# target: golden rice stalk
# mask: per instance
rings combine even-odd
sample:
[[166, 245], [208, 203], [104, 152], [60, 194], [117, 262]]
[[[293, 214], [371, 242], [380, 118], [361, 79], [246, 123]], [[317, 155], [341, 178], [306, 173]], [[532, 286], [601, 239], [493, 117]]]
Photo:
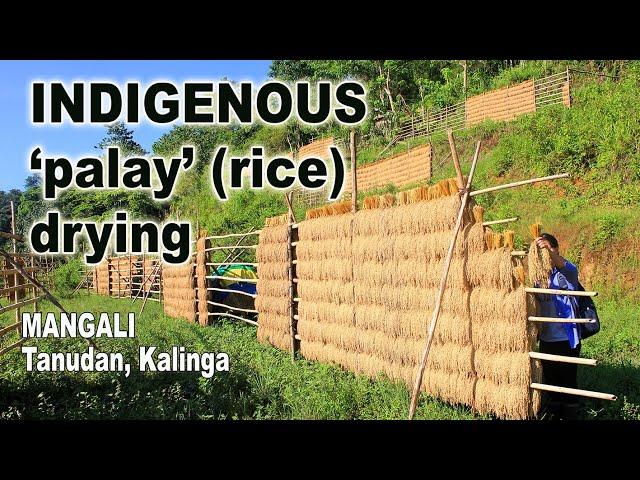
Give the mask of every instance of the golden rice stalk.
[[349, 238], [339, 238], [320, 240], [299, 240], [296, 247], [296, 254], [298, 261], [313, 260], [331, 260], [336, 257], [341, 257], [350, 251], [351, 243]]
[[[353, 215], [340, 215], [336, 216], [323, 217], [311, 220], [306, 220], [299, 223], [298, 230], [299, 240], [322, 240], [339, 238], [351, 236], [351, 226], [353, 219]], [[284, 249], [286, 252], [286, 245]]]
[[482, 207], [482, 206], [477, 204], [472, 207], [473, 216], [476, 223], [482, 224], [484, 220], [484, 207]]
[[265, 227], [275, 227], [288, 224], [288, 214], [283, 214], [278, 216], [265, 218]]
[[256, 258], [258, 263], [277, 262], [288, 262], [288, 252], [286, 243], [279, 244], [273, 243], [274, 244], [268, 243], [259, 243], [256, 252]]
[[258, 264], [257, 271], [259, 278], [265, 280], [288, 280], [288, 263], [284, 262], [263, 262]]
[[490, 250], [494, 248], [493, 244], [494, 238], [494, 232], [489, 228], [485, 228], [484, 233], [484, 237], [487, 250]]
[[495, 383], [500, 384], [509, 383], [507, 384], [528, 385], [531, 383], [531, 360], [528, 355], [528, 352], [521, 351], [515, 352], [505, 351], [493, 352], [487, 351], [481, 348], [476, 348], [474, 355], [474, 368], [479, 378], [488, 379]]
[[502, 248], [503, 246], [503, 235], [500, 233], [495, 233], [494, 231], [493, 236], [492, 245], [494, 249]]
[[262, 278], [259, 278], [256, 285], [257, 293], [258, 296], [263, 295], [279, 298], [288, 298], [289, 294], [289, 284], [288, 280], [270, 280]]
[[514, 231], [510, 230], [505, 230], [503, 233], [503, 245], [508, 248], [512, 250], [514, 247]]
[[439, 370], [426, 369], [423, 379], [423, 390], [433, 396], [438, 397], [452, 404], [460, 404], [473, 405], [475, 378], [455, 373], [449, 373]]
[[471, 256], [466, 263], [466, 273], [469, 283], [475, 287], [492, 287], [501, 291], [510, 291], [514, 289], [513, 278], [513, 270], [511, 257], [508, 251], [504, 249], [498, 249], [496, 250], [489, 250], [479, 255]]
[[484, 236], [484, 228], [480, 222], [474, 223], [467, 226], [464, 231], [464, 242], [468, 256], [470, 259], [487, 251], [487, 247]]
[[[441, 313], [434, 332], [434, 339], [440, 343], [446, 343], [450, 342], [459, 345], [468, 345], [471, 341], [471, 326], [469, 317], [466, 315], [461, 316], [448, 313]], [[426, 336], [427, 324], [426, 326], [427, 319], [424, 319], [422, 327], [422, 335]]]
[[332, 281], [339, 280], [337, 281], [350, 282], [352, 279], [352, 270], [353, 266], [350, 258], [335, 258], [330, 261], [320, 260], [298, 260], [296, 271], [298, 278], [302, 280]]
[[488, 413], [493, 414], [500, 418], [507, 419], [517, 419], [521, 420], [529, 418], [530, 405], [529, 385], [496, 384], [490, 380], [479, 378], [476, 383], [475, 388], [475, 398], [474, 407], [481, 413]]
[[304, 300], [313, 302], [317, 301], [341, 303], [353, 303], [353, 287], [351, 283], [345, 283], [338, 281], [321, 281], [301, 280], [298, 284], [298, 296]]
[[553, 266], [551, 258], [548, 250], [539, 248], [535, 240], [531, 243], [527, 257], [528, 271], [529, 278], [533, 286], [538, 286], [545, 289], [549, 284], [550, 277]]
[[448, 179], [449, 187], [449, 193], [450, 195], [454, 195], [458, 193], [459, 191], [458, 183], [456, 178], [450, 178]]
[[388, 208], [392, 207], [395, 203], [395, 199], [394, 195], [390, 194], [385, 194], [379, 197], [380, 208]]
[[525, 283], [525, 271], [523, 266], [521, 265], [517, 265], [514, 269], [514, 275], [520, 284], [520, 285], [524, 285]]
[[286, 350], [290, 349], [291, 341], [290, 334], [272, 330], [259, 326], [257, 332], [257, 338], [259, 342], [265, 344], [269, 344], [277, 348], [282, 350]]
[[538, 219], [534, 224], [529, 225], [529, 231], [531, 235], [534, 240], [539, 237], [540, 237], [541, 233], [541, 229], [542, 225]]
[[[258, 316], [259, 329], [264, 329], [279, 333], [285, 335], [289, 336], [289, 342], [290, 340], [290, 336], [289, 315], [280, 315], [272, 313], [260, 313]], [[285, 348], [289, 348], [286, 345]]]
[[376, 209], [380, 208], [380, 200], [378, 196], [369, 196], [371, 197], [366, 197], [364, 200], [364, 209]]
[[409, 192], [405, 191], [402, 191], [397, 194], [397, 203], [400, 205], [405, 205], [409, 203]]
[[[435, 343], [431, 345], [427, 364], [427, 368], [431, 370], [438, 370], [453, 373], [463, 374], [467, 376], [473, 375], [473, 349], [471, 345], [462, 345], [451, 343]], [[417, 357], [420, 358], [420, 354], [424, 347], [424, 342], [419, 342], [419, 349]]]
[[286, 243], [288, 239], [288, 226], [285, 224], [277, 226], [265, 226], [261, 231], [259, 235], [259, 244], [275, 243], [276, 244]]
[[327, 324], [331, 323], [349, 326], [354, 325], [355, 315], [355, 309], [353, 304], [337, 304], [330, 302], [307, 301], [303, 299], [298, 305], [299, 322], [317, 322], [323, 324]]
[[270, 313], [275, 315], [288, 316], [290, 306], [288, 297], [276, 297], [265, 295], [257, 295], [254, 302], [255, 308], [260, 314], [266, 314]]

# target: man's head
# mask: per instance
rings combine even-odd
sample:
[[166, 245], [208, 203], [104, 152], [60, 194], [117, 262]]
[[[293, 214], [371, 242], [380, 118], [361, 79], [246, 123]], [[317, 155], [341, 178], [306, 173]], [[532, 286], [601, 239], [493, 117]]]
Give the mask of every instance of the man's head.
[[558, 254], [558, 249], [559, 245], [557, 239], [552, 235], [548, 233], [542, 233], [540, 237], [537, 240], [538, 246], [541, 248], [547, 248], [557, 254]]

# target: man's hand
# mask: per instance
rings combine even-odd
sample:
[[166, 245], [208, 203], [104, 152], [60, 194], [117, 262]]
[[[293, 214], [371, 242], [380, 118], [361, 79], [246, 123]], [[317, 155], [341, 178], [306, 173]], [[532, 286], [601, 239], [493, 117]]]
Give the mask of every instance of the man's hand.
[[548, 239], [542, 238], [544, 237], [539, 237], [535, 239], [537, 246], [541, 249], [547, 249], [552, 252], [552, 247]]

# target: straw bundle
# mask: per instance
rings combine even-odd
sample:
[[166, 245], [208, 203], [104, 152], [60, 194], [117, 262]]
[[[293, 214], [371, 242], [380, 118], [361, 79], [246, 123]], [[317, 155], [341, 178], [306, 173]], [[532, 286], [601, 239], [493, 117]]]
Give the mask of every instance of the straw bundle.
[[[163, 278], [163, 305], [164, 311], [170, 316], [185, 319], [193, 324], [196, 320], [196, 300], [197, 296], [194, 281], [194, 264], [189, 263], [181, 266], [171, 266], [165, 265], [162, 272]], [[151, 271], [146, 274], [150, 275]]]
[[[319, 209], [314, 218], [300, 223], [297, 257], [298, 332], [301, 338], [300, 351], [306, 358], [336, 363], [344, 368], [373, 377], [383, 374], [413, 385], [426, 338], [428, 325], [435, 303], [447, 251], [460, 205], [457, 182], [446, 179], [431, 187], [367, 198], [361, 211], [343, 214], [337, 209]], [[513, 233], [497, 234], [482, 226], [484, 210], [471, 202], [463, 213], [463, 229], [456, 244], [424, 379], [423, 390], [446, 401], [463, 404], [507, 418], [524, 418], [537, 412], [539, 397], [529, 392], [529, 382], [537, 374], [528, 360], [528, 353], [535, 340], [535, 328], [527, 319], [528, 300], [521, 285], [515, 286], [520, 270], [514, 270], [509, 249], [513, 247]], [[272, 330], [286, 340], [287, 331], [275, 318], [286, 313], [271, 306], [277, 297], [271, 289], [263, 301], [255, 302], [259, 311], [274, 311], [269, 320]], [[271, 279], [278, 271], [275, 266], [264, 272]], [[258, 284], [259, 298], [266, 294]], [[269, 259], [277, 256], [273, 245]], [[279, 288], [284, 296], [286, 281]]]
[[535, 241], [541, 234], [541, 224], [538, 220], [537, 222], [529, 226], [530, 233], [533, 239], [527, 256], [528, 270], [529, 277], [534, 286], [538, 286], [544, 288], [548, 287], [551, 272], [553, 267], [550, 255], [548, 249], [540, 249]]
[[259, 235], [258, 246], [256, 252], [258, 280], [256, 287], [257, 294], [254, 304], [258, 313], [258, 330], [257, 334], [259, 341], [270, 344], [281, 349], [290, 349], [291, 342], [290, 321], [290, 303], [289, 299], [290, 285], [288, 280], [289, 270], [289, 256], [287, 244], [289, 235], [288, 220], [288, 214], [266, 219], [265, 224]]

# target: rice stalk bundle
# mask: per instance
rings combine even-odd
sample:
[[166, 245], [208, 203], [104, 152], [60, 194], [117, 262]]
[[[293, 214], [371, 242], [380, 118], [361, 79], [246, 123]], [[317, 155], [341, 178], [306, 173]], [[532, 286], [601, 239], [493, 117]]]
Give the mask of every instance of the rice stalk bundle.
[[514, 238], [515, 232], [511, 230], [505, 230], [503, 233], [503, 245], [508, 248], [512, 250], [514, 247]]
[[298, 284], [298, 296], [305, 300], [313, 302], [318, 301], [340, 303], [353, 303], [353, 287], [351, 283], [345, 283], [337, 281], [323, 281], [301, 280]]
[[478, 378], [475, 387], [475, 397], [474, 408], [481, 413], [491, 413], [496, 415], [500, 418], [521, 420], [529, 418], [530, 412], [530, 390], [529, 385], [498, 384], [490, 380]]
[[484, 220], [484, 207], [480, 206], [482, 205], [473, 205], [472, 210], [473, 215], [475, 223], [482, 224]]
[[506, 383], [508, 384], [529, 385], [531, 381], [531, 361], [527, 352], [519, 351], [506, 351], [492, 352], [479, 348], [475, 350], [474, 359], [474, 368], [478, 377], [490, 380], [495, 383], [502, 384]]
[[489, 228], [485, 228], [484, 233], [484, 237], [486, 248], [487, 250], [491, 250], [495, 247], [493, 246], [494, 236], [494, 232]]
[[[431, 370], [436, 370], [468, 376], [473, 375], [473, 349], [471, 345], [462, 345], [446, 342], [448, 343], [432, 343], [427, 362], [427, 368]], [[424, 341], [420, 341], [417, 351], [417, 358], [421, 359], [421, 354], [424, 348]]]
[[298, 261], [317, 260], [329, 260], [338, 257], [343, 257], [348, 253], [351, 246], [350, 238], [344, 237], [336, 238], [314, 241], [310, 240], [298, 240], [296, 248], [296, 256]]
[[478, 255], [471, 256], [466, 264], [466, 273], [469, 283], [474, 287], [492, 287], [498, 290], [510, 291], [514, 289], [513, 280], [513, 270], [511, 257], [508, 251], [503, 248], [496, 250], [490, 250]]
[[289, 221], [289, 217], [288, 213], [287, 213], [276, 216], [265, 218], [265, 227], [276, 227], [284, 225], [287, 225]]
[[257, 295], [254, 301], [255, 309], [259, 312], [268, 312], [277, 315], [284, 316], [288, 316], [290, 307], [289, 304], [288, 297], [276, 297], [265, 295]]
[[256, 249], [256, 259], [259, 264], [269, 262], [288, 262], [288, 255], [286, 242], [282, 244], [270, 243], [261, 244], [261, 242]]
[[501, 248], [504, 246], [503, 241], [503, 235], [500, 233], [494, 232], [493, 235], [492, 244], [492, 248], [497, 249]]
[[[354, 270], [357, 263], [369, 261], [382, 263], [387, 259], [394, 258], [394, 247], [398, 239], [391, 237], [387, 239], [382, 239], [376, 235], [370, 235], [364, 236], [354, 236], [352, 241], [351, 248], [352, 260], [354, 264]], [[343, 254], [349, 250], [343, 250]]]
[[[471, 341], [471, 324], [468, 316], [463, 316], [446, 313], [441, 313], [438, 320], [434, 333], [434, 339], [440, 343], [453, 343], [459, 345], [468, 345]], [[422, 320], [422, 331], [425, 338], [430, 317]]]
[[363, 208], [366, 210], [378, 209], [380, 206], [379, 199], [380, 198], [376, 196], [372, 196], [370, 197], [365, 197], [365, 198], [363, 202]]
[[331, 260], [298, 260], [296, 272], [299, 279], [303, 280], [326, 281], [335, 281], [350, 282], [352, 279], [352, 261], [348, 258], [335, 258]]
[[521, 264], [514, 267], [514, 277], [516, 278], [520, 285], [524, 285], [525, 283], [525, 272], [524, 268]]
[[336, 216], [328, 216], [300, 222], [298, 228], [299, 240], [321, 240], [348, 237], [351, 235], [351, 229], [352, 215], [338, 215]]
[[256, 285], [257, 294], [258, 296], [263, 295], [279, 298], [284, 298], [288, 299], [289, 293], [289, 284], [288, 280], [270, 280], [259, 278]]
[[[455, 288], [466, 289], [466, 281], [465, 266], [468, 262], [461, 258], [453, 258], [449, 265], [447, 281], [447, 288]], [[424, 264], [425, 268], [424, 277], [418, 277], [421, 283], [416, 286], [427, 287], [436, 287], [440, 284], [444, 268], [444, 258], [438, 260], [429, 262]]]
[[[269, 344], [279, 349], [284, 350], [290, 350], [291, 346], [291, 338], [289, 333], [282, 333], [281, 331], [269, 329], [261, 326], [257, 331], [257, 337], [258, 341], [264, 344]], [[264, 316], [259, 319], [259, 324], [264, 320]]]
[[464, 243], [463, 247], [466, 249], [466, 253], [470, 259], [487, 251], [487, 248], [484, 236], [484, 228], [481, 223], [473, 223], [464, 228]]
[[263, 262], [258, 264], [257, 270], [258, 278], [265, 280], [283, 280], [288, 279], [288, 263], [284, 262]]
[[405, 191], [402, 191], [397, 194], [397, 204], [400, 205], [406, 205], [410, 203], [410, 199], [409, 192]]
[[359, 210], [353, 217], [353, 234], [356, 236], [361, 236], [378, 235], [380, 232], [380, 212], [376, 210]]
[[309, 321], [324, 324], [333, 323], [339, 325], [349, 326], [354, 325], [355, 310], [353, 304], [337, 304], [329, 302], [313, 302], [304, 300], [298, 303], [298, 309], [299, 323]]
[[387, 268], [384, 263], [372, 261], [364, 261], [357, 264], [352, 264], [353, 272], [353, 279], [363, 285], [367, 285], [373, 287], [383, 287], [388, 286], [390, 289], [393, 282], [391, 278], [395, 273]]
[[432, 396], [441, 398], [443, 400], [453, 404], [460, 404], [473, 405], [474, 397], [475, 378], [455, 373], [449, 373], [441, 370], [425, 369], [422, 389]]
[[288, 238], [288, 226], [285, 224], [278, 226], [271, 226], [269, 227], [265, 226], [261, 231], [259, 235], [259, 244], [282, 244], [287, 242]]
[[395, 196], [391, 194], [384, 194], [379, 197], [379, 202], [380, 208], [389, 208], [395, 205]]
[[448, 187], [449, 195], [454, 195], [458, 193], [459, 191], [458, 182], [457, 184], [457, 179], [453, 178], [449, 178], [448, 181]]
[[551, 258], [548, 250], [540, 248], [534, 240], [530, 246], [527, 258], [528, 274], [533, 286], [537, 286], [543, 288], [548, 288], [550, 277], [553, 266]]

